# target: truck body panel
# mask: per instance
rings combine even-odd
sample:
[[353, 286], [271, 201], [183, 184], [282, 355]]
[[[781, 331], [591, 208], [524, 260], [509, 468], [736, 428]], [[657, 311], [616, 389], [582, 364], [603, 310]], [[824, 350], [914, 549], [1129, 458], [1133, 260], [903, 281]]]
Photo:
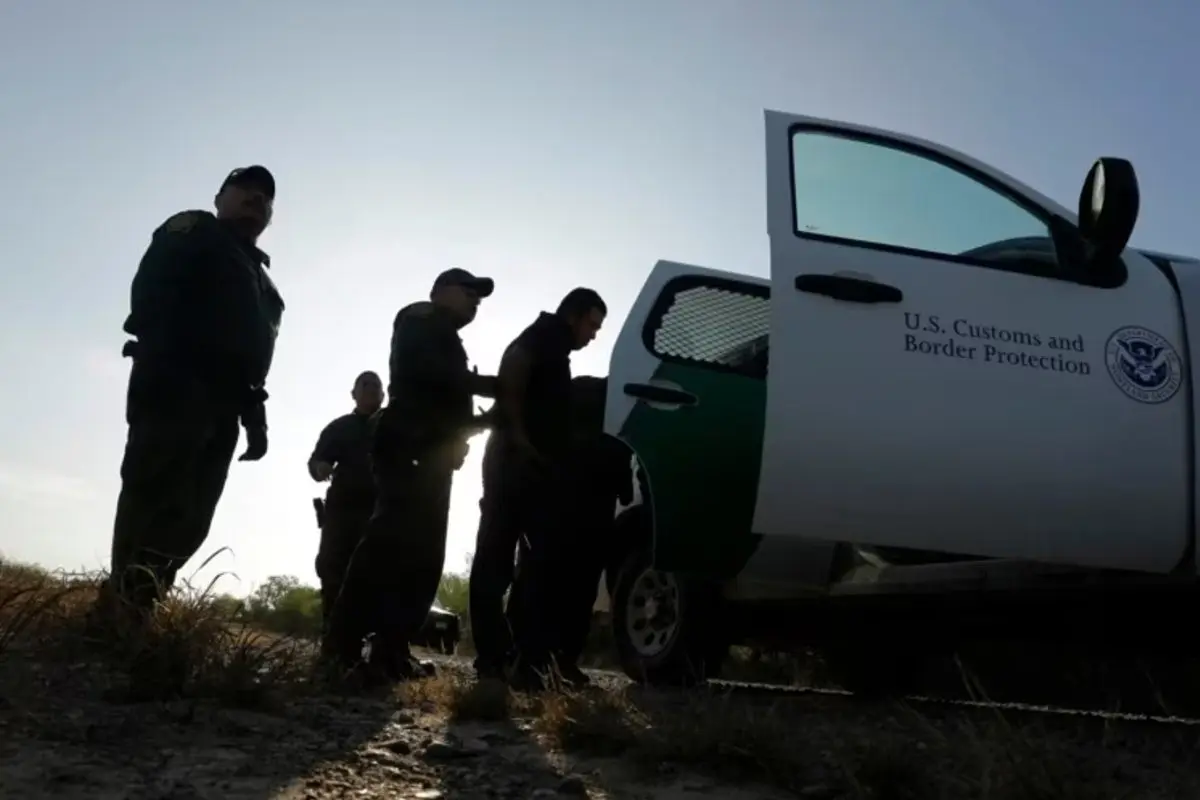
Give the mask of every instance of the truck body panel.
[[[1194, 504], [1200, 485], [1194, 464], [1197, 399], [1190, 379], [1200, 360], [1189, 346], [1187, 321], [1200, 314], [1200, 261], [1127, 247], [1121, 280], [1099, 286], [1057, 270], [1052, 225], [1076, 215], [1012, 177], [945, 146], [870, 128], [768, 111], [765, 115], [770, 279], [670, 261], [656, 263], [614, 344], [605, 403], [604, 431], [630, 446], [640, 474], [637, 504], [648, 503], [655, 567], [723, 582], [727, 598], [751, 600], [935, 589], [939, 585], [982, 589], [1080, 579], [1090, 570], [1179, 576], [1200, 571]], [[892, 564], [872, 559], [873, 547], [962, 555], [958, 563]]]
[[[1186, 344], [1176, 291], [1160, 270], [1134, 249], [1125, 251], [1126, 278], [1118, 287], [1084, 285], [1047, 269], [1044, 274], [963, 257], [992, 244], [1048, 234], [1050, 217], [1070, 218], [1065, 209], [992, 168], [932, 143], [837, 123], [767, 112], [768, 215], [772, 265], [771, 362], [763, 462], [753, 530], [766, 537], [797, 537], [1155, 573], [1170, 573], [1191, 550], [1191, 494], [1190, 389], [1184, 385]], [[864, 302], [800, 290], [797, 278], [853, 285], [868, 292]], [[905, 190], [904, 204], [886, 195]]]

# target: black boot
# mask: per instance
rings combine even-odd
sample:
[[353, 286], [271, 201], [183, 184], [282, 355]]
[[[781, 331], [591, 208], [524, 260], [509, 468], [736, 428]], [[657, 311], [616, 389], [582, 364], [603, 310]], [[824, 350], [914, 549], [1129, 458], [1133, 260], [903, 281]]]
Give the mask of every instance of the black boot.
[[431, 662], [418, 660], [406, 644], [385, 649], [381, 648], [372, 652], [372, 662], [377, 663], [380, 667], [392, 680], [397, 682], [415, 680], [432, 677], [436, 674], [436, 669]]
[[97, 650], [119, 652], [132, 649], [136, 649], [148, 630], [153, 611], [153, 597], [140, 603], [123, 595], [110, 577], [100, 588], [95, 602], [87, 614], [84, 624], [84, 639], [89, 646]]
[[478, 681], [498, 680], [504, 681], [514, 660], [513, 656], [500, 659], [486, 659], [478, 657], [474, 660], [473, 667]]

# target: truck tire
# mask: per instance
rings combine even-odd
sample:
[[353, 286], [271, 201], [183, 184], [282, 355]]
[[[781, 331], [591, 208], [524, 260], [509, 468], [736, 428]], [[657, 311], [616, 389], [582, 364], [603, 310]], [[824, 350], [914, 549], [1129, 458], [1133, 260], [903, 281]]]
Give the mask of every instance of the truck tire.
[[651, 540], [652, 524], [649, 506], [644, 504], [625, 509], [614, 521], [611, 538], [605, 556], [604, 580], [610, 603], [611, 612], [619, 578], [629, 556], [636, 549], [647, 546]]
[[620, 662], [625, 673], [635, 682], [658, 686], [692, 686], [717, 676], [729, 650], [723, 622], [724, 602], [715, 586], [652, 568], [651, 548], [647, 545], [632, 550], [619, 573], [612, 602], [613, 632]]

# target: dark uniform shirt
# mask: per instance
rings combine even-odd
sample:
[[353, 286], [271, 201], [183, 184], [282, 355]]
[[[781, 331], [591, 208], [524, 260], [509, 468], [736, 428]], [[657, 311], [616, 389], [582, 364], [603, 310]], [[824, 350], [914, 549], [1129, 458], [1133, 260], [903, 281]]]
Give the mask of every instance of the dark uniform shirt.
[[263, 387], [271, 366], [284, 303], [268, 273], [269, 257], [208, 211], [183, 211], [164, 222], [154, 233], [133, 280], [131, 292], [131, 312], [123, 328], [138, 339], [134, 354], [136, 359], [186, 371], [221, 389], [245, 393]]
[[374, 501], [375, 488], [371, 470], [370, 455], [372, 424], [370, 415], [353, 412], [339, 417], [331, 422], [322, 430], [310, 459], [310, 463], [321, 461], [336, 466], [326, 497], [326, 503], [330, 506], [370, 506]]
[[571, 330], [567, 322], [557, 315], [544, 312], [513, 341], [529, 354], [531, 362], [528, 384], [525, 389], [521, 421], [532, 445], [546, 457], [561, 457], [570, 445], [572, 437], [572, 381], [570, 359], [572, 348]]
[[476, 375], [469, 368], [467, 355], [454, 321], [446, 311], [429, 302], [418, 302], [405, 307], [397, 314], [394, 323], [389, 362], [388, 406], [380, 416], [376, 447], [400, 448], [417, 455], [444, 444], [468, 432], [475, 423], [472, 396], [477, 395], [492, 397], [495, 393], [495, 379]]

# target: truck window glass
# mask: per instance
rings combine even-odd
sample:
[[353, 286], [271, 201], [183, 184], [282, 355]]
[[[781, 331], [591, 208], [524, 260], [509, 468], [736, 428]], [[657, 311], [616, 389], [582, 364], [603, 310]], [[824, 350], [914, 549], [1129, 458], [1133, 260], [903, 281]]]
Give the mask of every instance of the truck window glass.
[[1016, 262], [1054, 267], [1055, 256], [1047, 225], [1039, 217], [1004, 194], [976, 179], [924, 154], [908, 151], [879, 141], [850, 138], [821, 131], [801, 129], [792, 134], [792, 157], [796, 234], [832, 237], [872, 246], [899, 249], [1002, 266]]
[[652, 352], [662, 359], [705, 365], [758, 377], [765, 377], [766, 371], [770, 302], [766, 292], [743, 291], [688, 281], [681, 285], [673, 282], [667, 285], [656, 307], [663, 310], [650, 318]]

